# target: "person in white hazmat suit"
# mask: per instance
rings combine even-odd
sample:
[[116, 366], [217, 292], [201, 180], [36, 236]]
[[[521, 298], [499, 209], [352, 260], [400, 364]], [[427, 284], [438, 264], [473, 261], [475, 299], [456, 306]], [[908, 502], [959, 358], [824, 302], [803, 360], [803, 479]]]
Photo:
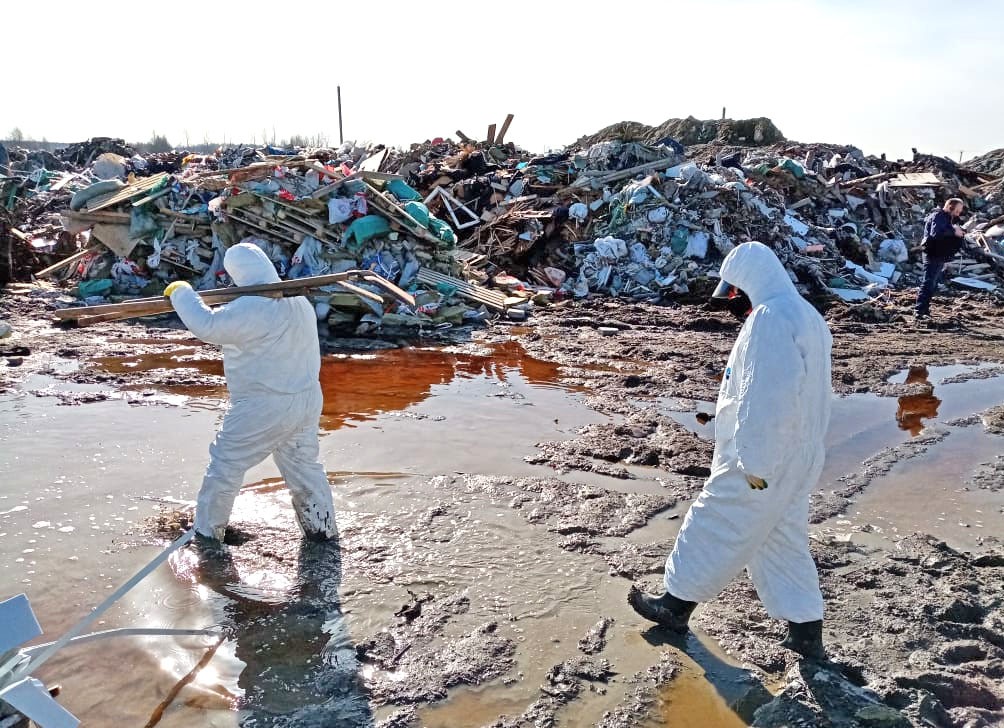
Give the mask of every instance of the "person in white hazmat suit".
[[715, 420], [715, 446], [710, 476], [688, 512], [665, 568], [665, 595], [653, 597], [632, 586], [627, 599], [636, 612], [675, 631], [683, 632], [697, 603], [714, 598], [745, 565], [769, 616], [788, 621], [788, 633], [782, 645], [807, 657], [823, 659], [822, 627], [823, 605], [816, 568], [808, 547], [809, 496], [821, 473], [825, 457], [824, 440], [830, 416], [831, 386], [831, 335], [823, 318], [797, 291], [777, 256], [762, 243], [750, 242], [735, 247], [724, 259], [714, 297], [726, 299], [733, 313], [748, 314], [730, 354], [719, 391]]
[[[320, 352], [314, 309], [306, 297], [243, 296], [213, 311], [188, 284], [180, 281], [171, 283], [164, 292], [189, 331], [205, 342], [222, 345], [225, 374], [231, 405], [210, 448], [210, 460], [197, 499], [194, 528], [199, 536], [221, 542], [246, 471], [271, 455], [288, 487], [299, 525], [308, 538], [327, 539], [336, 535], [332, 494], [325, 471], [319, 460], [318, 430], [323, 398], [319, 382]], [[242, 242], [226, 250], [224, 267], [238, 286], [276, 283], [280, 280], [270, 259], [255, 245]]]

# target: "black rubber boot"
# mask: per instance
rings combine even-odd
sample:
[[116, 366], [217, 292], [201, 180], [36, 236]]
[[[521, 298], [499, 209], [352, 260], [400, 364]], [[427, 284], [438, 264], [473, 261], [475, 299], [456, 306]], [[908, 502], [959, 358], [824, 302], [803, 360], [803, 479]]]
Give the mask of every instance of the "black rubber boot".
[[657, 623], [677, 633], [687, 632], [689, 618], [698, 603], [682, 600], [672, 595], [667, 592], [658, 598], [644, 593], [632, 584], [628, 596], [628, 602], [635, 612], [646, 619]]
[[782, 647], [793, 651], [809, 659], [825, 660], [825, 652], [822, 639], [822, 620], [803, 623], [788, 622], [788, 632], [785, 638], [780, 643]]
[[204, 535], [196, 531], [192, 544], [199, 554], [208, 557], [214, 557], [227, 556], [229, 552], [227, 545], [215, 538]]

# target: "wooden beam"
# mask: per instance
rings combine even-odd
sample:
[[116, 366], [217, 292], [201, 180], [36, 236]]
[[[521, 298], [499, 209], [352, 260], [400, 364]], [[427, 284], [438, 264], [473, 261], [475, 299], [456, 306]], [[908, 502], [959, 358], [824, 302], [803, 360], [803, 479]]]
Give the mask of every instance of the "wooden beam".
[[681, 163], [679, 158], [674, 156], [640, 165], [617, 172], [610, 173], [602, 172], [595, 172], [591, 174], [588, 170], [580, 175], [577, 180], [562, 191], [585, 187], [591, 185], [597, 189], [607, 183], [630, 178], [641, 172], [667, 169]]
[[500, 145], [504, 143], [504, 139], [512, 121], [514, 120], [514, 115], [510, 113], [506, 117], [498, 134], [495, 142]]
[[489, 145], [494, 144], [495, 142], [496, 125], [494, 123], [489, 125], [486, 140]]
[[[356, 279], [376, 285], [410, 305], [414, 305], [414, 298], [374, 272], [367, 270], [352, 270], [339, 273], [294, 279], [267, 284], [206, 290], [198, 293], [208, 305], [219, 305], [243, 296], [276, 294], [285, 295], [303, 295], [307, 292], [330, 286], [342, 286], [359, 295], [382, 303], [384, 299], [372, 292], [352, 285], [344, 286], [349, 280]], [[152, 296], [118, 303], [60, 309], [55, 312], [56, 319], [69, 320], [99, 316], [128, 314], [136, 311], [130, 317], [149, 315], [172, 310], [170, 302], [162, 296]]]
[[[109, 211], [101, 212], [94, 212], [74, 211], [67, 209], [60, 213], [69, 219], [86, 222], [130, 223], [130, 213]], [[164, 211], [157, 211], [160, 213], [166, 212]]]

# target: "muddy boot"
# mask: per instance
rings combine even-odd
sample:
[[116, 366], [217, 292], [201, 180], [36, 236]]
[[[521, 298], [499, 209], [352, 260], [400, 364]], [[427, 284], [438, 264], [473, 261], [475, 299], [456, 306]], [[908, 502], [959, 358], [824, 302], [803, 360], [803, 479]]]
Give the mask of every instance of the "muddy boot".
[[682, 633], [687, 631], [689, 618], [698, 603], [682, 600], [672, 595], [667, 592], [658, 598], [644, 593], [632, 584], [628, 596], [628, 602], [634, 611], [646, 619], [657, 623], [675, 632]]
[[804, 623], [788, 622], [788, 631], [786, 637], [780, 642], [781, 646], [797, 653], [806, 658], [820, 660], [825, 659], [825, 652], [822, 639], [822, 620], [817, 620]]
[[206, 536], [196, 531], [193, 539], [191, 543], [198, 554], [207, 557], [219, 557], [229, 555], [229, 551], [227, 546], [223, 542], [216, 538]]

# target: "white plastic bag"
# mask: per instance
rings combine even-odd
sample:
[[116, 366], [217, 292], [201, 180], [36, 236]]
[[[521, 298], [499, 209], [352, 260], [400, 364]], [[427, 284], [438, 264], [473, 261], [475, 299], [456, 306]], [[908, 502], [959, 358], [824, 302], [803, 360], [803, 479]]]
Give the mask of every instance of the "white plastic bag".
[[627, 246], [625, 241], [611, 236], [606, 236], [595, 241], [595, 247], [596, 251], [601, 257], [609, 259], [617, 259], [627, 256]]
[[569, 209], [569, 216], [578, 222], [583, 222], [587, 219], [589, 210], [588, 206], [583, 203], [573, 203]]

